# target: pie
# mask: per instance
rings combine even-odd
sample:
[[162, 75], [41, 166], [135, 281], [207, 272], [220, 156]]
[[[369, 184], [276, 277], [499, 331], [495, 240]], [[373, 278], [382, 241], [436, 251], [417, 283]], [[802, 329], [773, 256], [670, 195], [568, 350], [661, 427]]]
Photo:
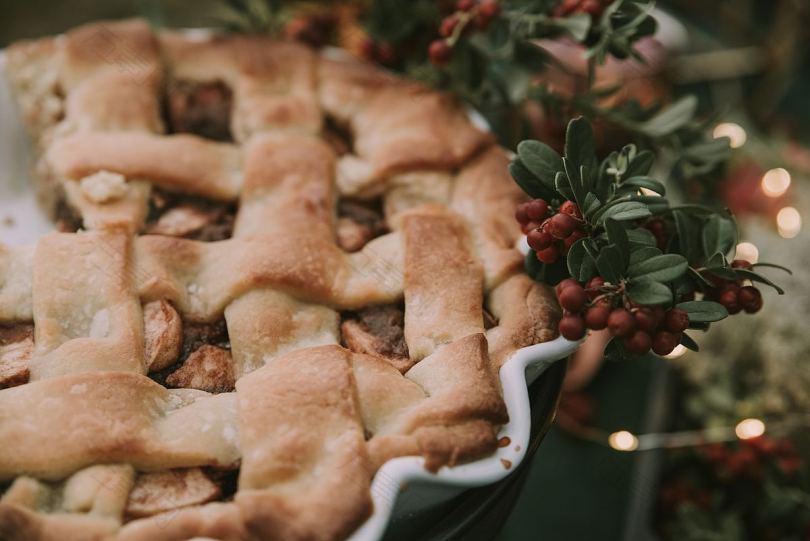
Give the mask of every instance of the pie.
[[89, 24], [62, 36], [15, 44], [7, 50], [7, 71], [37, 150], [35, 173], [38, 190], [60, 228], [30, 247], [0, 247], [0, 538], [6, 540], [182, 540], [201, 537], [223, 540], [329, 540], [347, 538], [372, 512], [370, 484], [376, 470], [391, 457], [418, 455], [430, 471], [489, 455], [496, 449], [498, 428], [508, 420], [497, 370], [516, 349], [555, 338], [559, 309], [548, 289], [523, 274], [514, 209], [524, 198], [507, 173], [508, 156], [448, 97], [358, 61], [260, 37], [228, 36], [193, 37], [186, 33], [153, 30], [141, 20]]

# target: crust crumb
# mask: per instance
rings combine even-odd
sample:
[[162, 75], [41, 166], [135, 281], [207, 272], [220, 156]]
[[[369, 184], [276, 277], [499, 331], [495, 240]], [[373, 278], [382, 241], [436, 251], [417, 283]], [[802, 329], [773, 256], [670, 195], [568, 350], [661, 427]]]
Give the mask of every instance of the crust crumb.
[[29, 364], [34, 350], [33, 325], [17, 325], [12, 327], [0, 327], [0, 389], [24, 384], [28, 382], [29, 376]]

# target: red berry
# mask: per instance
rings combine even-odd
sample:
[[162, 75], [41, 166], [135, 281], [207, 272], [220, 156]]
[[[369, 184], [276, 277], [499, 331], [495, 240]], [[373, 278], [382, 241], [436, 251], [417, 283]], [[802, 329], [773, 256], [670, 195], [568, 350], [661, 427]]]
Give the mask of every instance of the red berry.
[[763, 302], [761, 292], [756, 287], [750, 286], [745, 286], [740, 289], [738, 295], [738, 303], [745, 312], [750, 313], [756, 313], [762, 308]]
[[564, 239], [573, 233], [577, 224], [575, 219], [566, 214], [556, 214], [549, 220], [548, 227], [549, 231], [554, 238], [560, 239]]
[[524, 234], [528, 234], [531, 230], [537, 229], [541, 227], [541, 223], [529, 221], [528, 223], [524, 224], [521, 225], [521, 230]]
[[585, 324], [583, 320], [580, 316], [568, 314], [562, 317], [559, 324], [559, 333], [565, 338], [569, 340], [580, 340], [585, 334]]
[[645, 332], [652, 333], [656, 330], [659, 324], [660, 320], [651, 308], [641, 307], [634, 313], [634, 317], [637, 327]]
[[396, 58], [396, 54], [393, 46], [389, 43], [384, 43], [379, 44], [377, 52], [377, 58], [380, 63], [384, 65], [392, 65]]
[[651, 346], [652, 342], [649, 334], [641, 330], [636, 330], [628, 337], [623, 340], [624, 345], [629, 353], [639, 355], [648, 352]]
[[439, 34], [444, 37], [449, 37], [453, 32], [458, 23], [458, 19], [454, 14], [443, 19], [439, 30]]
[[652, 343], [652, 348], [655, 353], [662, 356], [671, 353], [680, 342], [681, 334], [667, 331], [660, 331], [655, 334]]
[[374, 60], [377, 55], [377, 48], [375, 42], [369, 38], [364, 38], [360, 45], [360, 53], [362, 57], [368, 60]]
[[578, 281], [572, 278], [567, 278], [558, 283], [555, 287], [555, 292], [558, 297], [563, 290], [571, 286], [578, 286], [580, 285]]
[[564, 244], [566, 251], [570, 249], [572, 245], [581, 239], [586, 237], [587, 235], [586, 233], [580, 230], [575, 230], [573, 233], [564, 239]]
[[604, 286], [605, 280], [600, 276], [595, 276], [588, 282], [586, 286], [587, 292], [590, 298], [593, 299], [600, 295], [602, 293], [599, 289]]
[[479, 7], [479, 15], [487, 19], [492, 19], [500, 13], [500, 6], [496, 0], [482, 0]]
[[613, 336], [624, 337], [629, 336], [635, 329], [636, 325], [635, 320], [631, 314], [625, 308], [615, 308], [610, 314], [608, 318], [608, 328]]
[[527, 234], [527, 241], [529, 245], [533, 250], [538, 251], [544, 250], [552, 244], [553, 240], [550, 234], [539, 229], [534, 229]]
[[739, 313], [741, 310], [738, 300], [738, 290], [733, 288], [728, 288], [721, 293], [719, 299], [719, 303], [725, 307], [729, 314], [733, 315]]
[[646, 228], [656, 236], [660, 235], [664, 235], [667, 233], [666, 226], [663, 220], [655, 218], [650, 220], [645, 224], [645, 228]]
[[546, 214], [548, 210], [548, 205], [546, 201], [542, 199], [535, 199], [527, 203], [526, 210], [527, 214], [531, 221], [542, 221]]
[[475, 0], [458, 0], [456, 4], [457, 11], [468, 11], [473, 8], [475, 4]]
[[444, 39], [439, 39], [433, 41], [430, 45], [428, 50], [430, 61], [436, 65], [442, 65], [447, 63], [451, 56], [452, 52], [451, 48]]
[[741, 259], [736, 259], [732, 261], [731, 266], [734, 268], [751, 269], [752, 265], [749, 261]]
[[588, 308], [585, 314], [585, 324], [589, 329], [598, 330], [606, 329], [609, 315], [612, 312], [608, 306], [599, 304], [600, 305], [595, 305]]
[[546, 264], [550, 264], [555, 263], [559, 258], [560, 252], [556, 245], [552, 245], [547, 248], [543, 250], [536, 252], [536, 256], [538, 260]]
[[527, 203], [523, 203], [518, 205], [515, 211], [515, 218], [521, 225], [526, 224], [530, 221], [528, 217], [527, 210]]
[[580, 211], [578, 207], [573, 201], [567, 200], [559, 207], [559, 212], [564, 214], [568, 214], [576, 219], [581, 220], [582, 216]]
[[674, 308], [666, 312], [665, 321], [665, 328], [672, 333], [680, 333], [687, 329], [689, 325], [689, 318], [687, 313], [683, 310], [676, 308]]
[[560, 291], [558, 298], [560, 305], [566, 310], [573, 313], [578, 313], [583, 309], [587, 300], [587, 296], [584, 289], [581, 285], [577, 284], [578, 285], [571, 285]]

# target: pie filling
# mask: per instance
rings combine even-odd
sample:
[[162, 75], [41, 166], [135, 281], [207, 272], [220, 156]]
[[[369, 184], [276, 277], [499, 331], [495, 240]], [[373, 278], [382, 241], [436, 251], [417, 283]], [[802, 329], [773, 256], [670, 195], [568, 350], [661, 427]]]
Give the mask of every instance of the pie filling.
[[178, 237], [207, 242], [213, 242], [227, 239], [232, 236], [237, 208], [236, 204], [221, 203], [154, 188], [150, 197], [150, 207], [145, 226], [145, 232], [151, 234]]
[[370, 201], [365, 201], [350, 199], [341, 199], [338, 204], [337, 239], [339, 246], [348, 252], [355, 252], [360, 250], [370, 241], [389, 232], [383, 216], [382, 205], [382, 199], [378, 198]]
[[29, 363], [34, 349], [34, 329], [32, 324], [27, 323], [10, 326], [0, 326], [0, 389], [21, 385], [27, 383], [29, 378]]
[[231, 131], [231, 117], [233, 106], [233, 98], [231, 89], [222, 81], [212, 81], [202, 82], [182, 80], [171, 80], [166, 88], [164, 111], [168, 133], [190, 133], [209, 139], [222, 142], [230, 142], [234, 140]]

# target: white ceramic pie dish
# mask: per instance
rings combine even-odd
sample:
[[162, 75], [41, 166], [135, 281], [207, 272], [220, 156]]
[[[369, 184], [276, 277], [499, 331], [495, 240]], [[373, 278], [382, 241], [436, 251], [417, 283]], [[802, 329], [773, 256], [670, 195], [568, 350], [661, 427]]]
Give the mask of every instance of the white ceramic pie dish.
[[[527, 449], [530, 435], [530, 408], [527, 388], [551, 363], [566, 357], [576, 349], [578, 343], [559, 338], [553, 341], [524, 348], [515, 353], [502, 367], [500, 376], [510, 422], [502, 427], [499, 436], [510, 444], [500, 448], [491, 456], [474, 462], [451, 468], [442, 468], [437, 474], [426, 471], [421, 457], [402, 457], [388, 461], [376, 474], [371, 489], [374, 502], [374, 513], [351, 537], [351, 541], [375, 541], [382, 537], [389, 523], [427, 509], [451, 498], [468, 488], [491, 484], [504, 478], [521, 463]], [[28, 138], [20, 121], [5, 78], [0, 76], [0, 243], [8, 245], [20, 245], [34, 242], [43, 234], [53, 230], [49, 220], [39, 208], [29, 181], [29, 162], [30, 154]], [[5, 56], [0, 50], [0, 72], [4, 72]]]

